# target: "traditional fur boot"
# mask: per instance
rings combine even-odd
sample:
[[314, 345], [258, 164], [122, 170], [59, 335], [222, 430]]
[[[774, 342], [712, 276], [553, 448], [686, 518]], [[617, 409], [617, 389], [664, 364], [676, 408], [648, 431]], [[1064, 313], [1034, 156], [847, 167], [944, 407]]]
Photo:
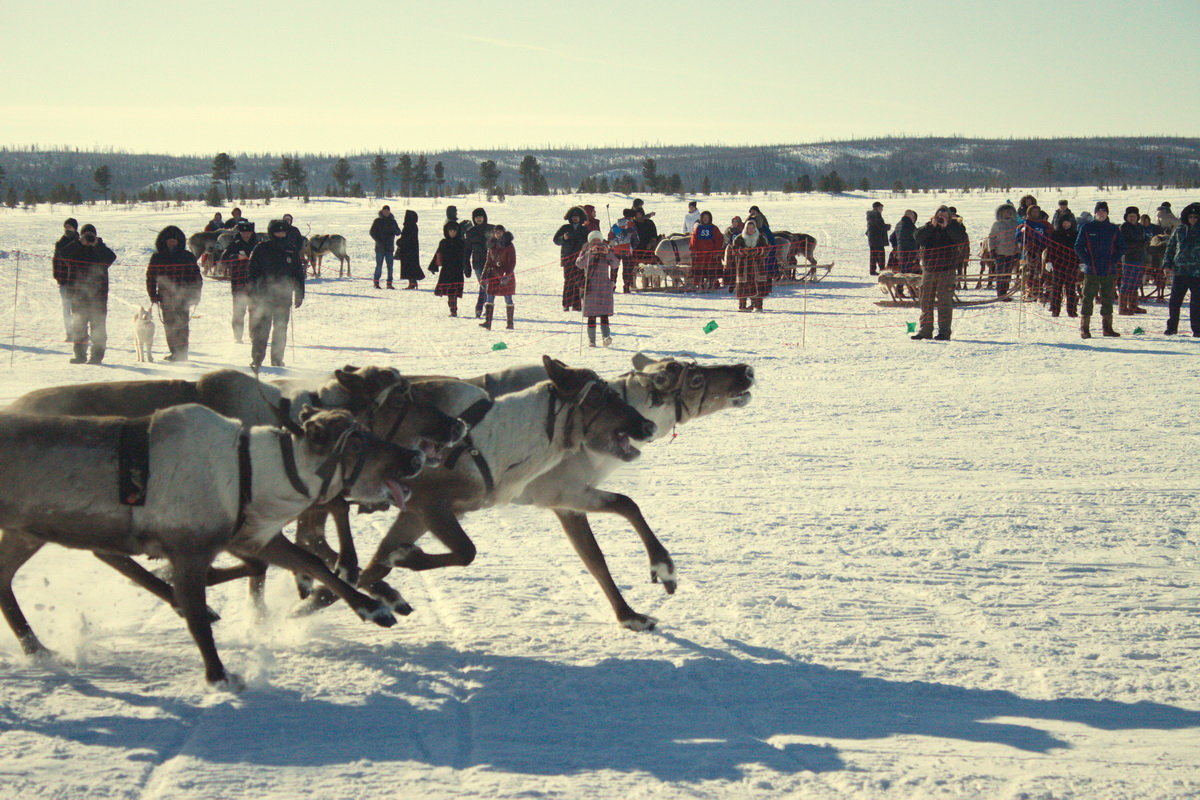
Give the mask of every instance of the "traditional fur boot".
[[69, 362], [73, 364], [81, 364], [87, 362], [87, 352], [88, 346], [86, 342], [74, 344], [74, 356]]
[[452, 317], [457, 317], [457, 298], [450, 297], [448, 298], [449, 316]]
[[494, 305], [491, 303], [486, 303], [484, 306], [484, 322], [480, 323], [480, 327], [491, 331], [494, 309]]
[[594, 325], [587, 325], [587, 331], [590, 347], [597, 347], [596, 333], [596, 329]]
[[506, 330], [514, 330], [514, 305], [506, 305]]
[[753, 311], [758, 312], [762, 312], [764, 311], [762, 298], [754, 298], [752, 301], [752, 307]]
[[1121, 334], [1115, 331], [1112, 326], [1112, 314], [1107, 315], [1102, 315], [1102, 334], [1106, 337], [1119, 337]]
[[1091, 315], [1083, 314], [1080, 318], [1080, 330], [1081, 338], [1086, 339], [1092, 338], [1092, 335], [1090, 331], [1090, 325]]
[[612, 340], [611, 332], [608, 321], [602, 320], [600, 324], [602, 341], [603, 346], [607, 347], [611, 346]]
[[91, 354], [87, 363], [95, 365], [98, 365], [103, 363], [105, 352], [104, 348], [93, 347], [91, 350]]

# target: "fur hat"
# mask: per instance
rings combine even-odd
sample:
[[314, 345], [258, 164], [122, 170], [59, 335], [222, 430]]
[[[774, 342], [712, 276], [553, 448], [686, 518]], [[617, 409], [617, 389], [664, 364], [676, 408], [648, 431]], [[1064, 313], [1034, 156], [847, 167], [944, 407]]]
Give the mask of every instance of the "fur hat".
[[287, 224], [281, 219], [272, 219], [268, 225], [268, 233], [272, 235], [278, 232], [287, 232], [288, 228]]
[[1130, 206], [1125, 209], [1124, 215], [1126, 217], [1130, 214], [1141, 215], [1138, 207], [1134, 206]]
[[233, 227], [239, 232], [243, 232], [248, 231], [253, 233], [255, 230], [255, 224], [251, 221], [242, 219]]
[[64, 227], [66, 226], [70, 226], [78, 231], [79, 225], [77, 219], [73, 218], [68, 218], [63, 223]]
[[90, 223], [83, 225], [80, 231], [81, 234], [92, 233], [97, 233], [96, 229], [94, 225]]
[[1094, 213], [1102, 210], [1108, 213], [1109, 209], [1107, 202], [1102, 200], [1096, 203], [1094, 209]]
[[587, 239], [589, 243], [592, 242], [598, 242], [602, 241], [603, 237], [600, 231], [591, 231], [588, 235]]

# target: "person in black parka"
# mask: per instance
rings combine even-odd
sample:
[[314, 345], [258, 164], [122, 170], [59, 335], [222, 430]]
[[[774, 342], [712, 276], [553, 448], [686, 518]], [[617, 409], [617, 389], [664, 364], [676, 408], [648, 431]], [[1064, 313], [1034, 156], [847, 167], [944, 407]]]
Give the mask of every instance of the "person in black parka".
[[189, 324], [192, 308], [199, 303], [202, 289], [202, 276], [196, 258], [186, 246], [186, 237], [180, 228], [170, 224], [158, 234], [155, 244], [155, 253], [151, 256], [146, 274], [147, 290], [151, 303], [160, 305], [169, 352], [164, 361], [187, 361], [189, 356]]
[[434, 291], [435, 296], [446, 296], [451, 317], [457, 317], [458, 299], [462, 297], [465, 279], [469, 274], [469, 265], [465, 258], [466, 247], [464, 239], [460, 234], [460, 227], [456, 221], [448, 219], [443, 228], [443, 238], [439, 244], [430, 268], [432, 272], [439, 273], [438, 281]]
[[866, 233], [870, 252], [869, 267], [871, 275], [877, 275], [880, 270], [885, 268], [884, 252], [888, 242], [888, 235], [891, 225], [885, 222], [882, 215], [883, 204], [878, 201], [872, 204], [872, 209], [866, 213], [867, 228]]
[[231, 244], [224, 251], [221, 259], [227, 268], [232, 296], [232, 327], [236, 342], [242, 344], [245, 322], [250, 306], [249, 280], [248, 267], [250, 257], [257, 244], [254, 222], [243, 221], [236, 226], [237, 236]]
[[[115, 253], [99, 238], [94, 225], [84, 224], [78, 239], [62, 247], [59, 257], [68, 269], [65, 279], [72, 310], [72, 336], [74, 355], [70, 363], [103, 363], [107, 338], [106, 329], [107, 305], [109, 286], [109, 269], [116, 259]], [[87, 359], [89, 339], [91, 346], [90, 360]]]
[[[493, 229], [493, 225], [489, 223], [486, 210], [481, 207], [475, 209], [472, 213], [472, 226], [466, 231], [465, 238], [467, 266], [465, 271], [468, 276], [473, 272], [476, 278], [480, 279], [485, 265], [487, 252]], [[486, 289], [480, 282], [475, 310], [475, 318], [481, 318], [486, 299]]]
[[251, 365], [255, 370], [261, 366], [270, 338], [272, 366], [283, 366], [291, 307], [299, 308], [303, 302], [305, 290], [305, 271], [298, 252], [290, 245], [286, 223], [281, 220], [272, 220], [268, 227], [269, 239], [255, 246], [248, 265], [251, 305]]
[[66, 282], [69, 271], [68, 266], [60, 257], [62, 250], [68, 245], [79, 240], [78, 223], [75, 218], [69, 218], [63, 223], [64, 232], [54, 247], [54, 255], [52, 259], [52, 274], [59, 286], [60, 298], [62, 305], [64, 328], [66, 332], [66, 341], [72, 341], [72, 314], [69, 288]]
[[583, 275], [575, 265], [578, 257], [587, 242], [588, 230], [585, 224], [586, 215], [581, 207], [575, 206], [570, 208], [564, 217], [566, 221], [554, 234], [553, 243], [560, 246], [560, 262], [563, 272], [562, 306], [564, 311], [582, 310]]
[[400, 277], [409, 282], [404, 288], [408, 290], [418, 289], [417, 282], [427, 276], [419, 265], [418, 222], [418, 214], [411, 209], [406, 211], [395, 253], [401, 264], [400, 269]]

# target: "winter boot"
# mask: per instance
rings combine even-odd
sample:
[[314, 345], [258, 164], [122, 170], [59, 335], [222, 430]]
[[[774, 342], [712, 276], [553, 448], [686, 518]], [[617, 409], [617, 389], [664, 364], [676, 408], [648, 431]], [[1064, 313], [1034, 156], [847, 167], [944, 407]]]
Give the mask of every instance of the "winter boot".
[[491, 331], [494, 309], [494, 305], [491, 303], [486, 303], [484, 306], [484, 322], [480, 323], [480, 327]]
[[[410, 280], [408, 284], [405, 288], [407, 290], [416, 290], [418, 287], [416, 280]], [[389, 283], [389, 288], [395, 288], [390, 285]]]
[[943, 341], [947, 341], [951, 339], [951, 331], [948, 329], [940, 329], [937, 334], [933, 338], [934, 340]]
[[1130, 311], [1129, 294], [1125, 292], [1120, 292], [1118, 298], [1118, 315], [1130, 315], [1134, 312]]
[[586, 327], [590, 346], [595, 347], [597, 346], [596, 333], [596, 329], [594, 325], [590, 325]]
[[1138, 305], [1138, 292], [1135, 291], [1130, 294], [1130, 303], [1129, 301], [1130, 311], [1134, 314], [1144, 314], [1149, 313], [1147, 309], [1143, 308]]
[[1115, 331], [1112, 326], [1112, 314], [1107, 315], [1102, 315], [1102, 334], [1106, 337], [1119, 337], [1121, 334]]
[[379, 279], [374, 279], [373, 284], [374, 288], [378, 290], [382, 288]]
[[514, 330], [514, 305], [506, 305], [506, 330]]
[[69, 362], [73, 364], [81, 364], [87, 362], [87, 342], [82, 343], [74, 343], [74, 356]]
[[934, 337], [931, 329], [922, 328], [915, 334], [910, 337], [913, 340], [931, 339]]
[[746, 312], [750, 311], [747, 298], [739, 298], [739, 302], [738, 309], [739, 312]]
[[753, 311], [758, 312], [762, 312], [764, 311], [762, 298], [754, 298], [752, 301], [752, 307]]
[[600, 328], [602, 340], [602, 344], [606, 347], [611, 346], [612, 340], [610, 326], [607, 318], [602, 318], [600, 322]]
[[1092, 338], [1092, 335], [1090, 331], [1090, 325], [1091, 315], [1085, 314], [1080, 316], [1080, 328], [1081, 338], [1086, 339]]
[[457, 299], [453, 297], [448, 298], [449, 316], [451, 317], [457, 317]]
[[484, 304], [484, 300], [478, 299], [475, 308], [475, 318], [481, 318], [483, 314]]
[[105, 353], [105, 349], [93, 347], [91, 351], [91, 355], [87, 363], [95, 365], [99, 365], [103, 363]]
[[395, 288], [393, 282], [389, 280], [386, 285], [387, 290], [394, 290]]

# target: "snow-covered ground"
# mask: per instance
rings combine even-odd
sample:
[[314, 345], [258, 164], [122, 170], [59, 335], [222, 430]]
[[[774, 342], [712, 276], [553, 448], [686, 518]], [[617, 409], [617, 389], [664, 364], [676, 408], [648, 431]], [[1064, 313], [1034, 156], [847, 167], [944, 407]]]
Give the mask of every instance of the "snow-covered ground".
[[[7, 630], [0, 630], [0, 798], [755, 798], [1192, 798], [1200, 794], [1200, 571], [1197, 566], [1195, 393], [1200, 339], [1161, 336], [1166, 308], [1117, 322], [1123, 338], [1080, 341], [1073, 322], [1019, 301], [957, 310], [953, 342], [910, 342], [904, 328], [917, 312], [873, 305], [883, 296], [867, 276], [863, 215], [873, 197], [702, 197], [721, 223], [757, 202], [776, 228], [813, 232], [834, 273], [807, 291], [786, 287], [767, 299], [765, 315], [738, 314], [729, 294], [618, 296], [613, 349], [587, 349], [578, 319], [561, 313], [554, 230], [572, 201], [624, 207], [625, 197], [515, 198], [487, 209], [515, 233], [518, 252], [517, 330], [482, 332], [471, 318], [450, 319], [428, 280], [417, 293], [369, 288], [371, 201], [319, 201], [246, 208], [256, 222], [290, 210], [301, 230], [349, 237], [356, 278], [313, 281], [293, 330], [290, 373], [369, 363], [462, 376], [535, 360], [545, 353], [616, 376], [636, 351], [754, 364], [760, 382], [750, 406], [697, 422], [654, 446], [610, 484], [634, 496], [676, 559], [682, 582], [673, 597], [652, 583], [635, 533], [612, 518], [593, 523], [631, 605], [662, 620], [652, 633], [623, 631], [548, 512], [511, 507], [468, 517], [480, 556], [470, 568], [393, 576], [417, 611], [390, 631], [365, 625], [339, 605], [311, 619], [289, 619], [290, 580], [271, 576], [269, 621], [256, 621], [241, 583], [212, 591], [222, 656], [251, 683], [240, 696], [206, 693], [196, 648], [172, 611], [89, 556], [49, 546], [19, 573], [15, 589], [38, 632], [70, 665], [27, 662]], [[2, 402], [38, 387], [76, 381], [181, 376], [248, 362], [248, 347], [231, 343], [227, 285], [210, 281], [193, 327], [193, 362], [185, 366], [133, 362], [130, 311], [145, 300], [143, 271], [156, 231], [170, 222], [196, 231], [212, 213], [193, 206], [168, 210], [88, 208], [0, 212], [0, 332], [4, 340]], [[108, 366], [70, 366], [47, 255], [66, 215], [93, 222], [121, 258], [113, 269]], [[941, 199], [955, 203], [978, 240], [1001, 196], [881, 196], [889, 222], [911, 205], [924, 219]], [[423, 262], [436, 244], [445, 202], [420, 201]], [[1180, 194], [1109, 193], [1112, 209], [1189, 200]], [[680, 225], [683, 202], [649, 197], [661, 229]], [[353, 519], [368, 552], [388, 520], [362, 516]], [[1066, 191], [1076, 212], [1093, 207], [1094, 190]], [[480, 200], [455, 199], [465, 216]]]

